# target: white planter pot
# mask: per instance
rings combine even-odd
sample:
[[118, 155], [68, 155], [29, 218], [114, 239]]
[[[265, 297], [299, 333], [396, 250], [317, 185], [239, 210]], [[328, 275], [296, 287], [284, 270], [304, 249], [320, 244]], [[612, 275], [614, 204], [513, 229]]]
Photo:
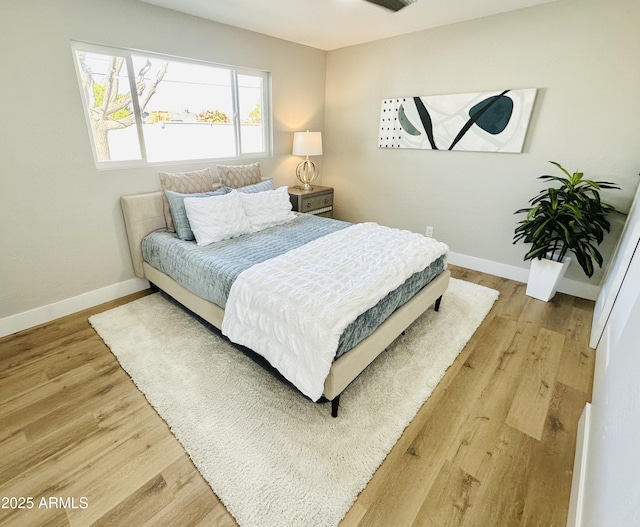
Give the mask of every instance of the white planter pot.
[[571, 259], [567, 257], [561, 262], [545, 259], [532, 259], [526, 293], [526, 295], [544, 301], [549, 301], [555, 294], [560, 280], [564, 275]]

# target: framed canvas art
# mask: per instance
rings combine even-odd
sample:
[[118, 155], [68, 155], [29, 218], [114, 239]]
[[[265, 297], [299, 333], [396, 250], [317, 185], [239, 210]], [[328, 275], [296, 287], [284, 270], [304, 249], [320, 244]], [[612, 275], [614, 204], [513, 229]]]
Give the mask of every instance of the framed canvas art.
[[422, 96], [388, 99], [382, 100], [378, 146], [382, 148], [397, 148], [520, 153], [522, 150], [536, 93], [536, 88], [514, 90], [444, 95]]

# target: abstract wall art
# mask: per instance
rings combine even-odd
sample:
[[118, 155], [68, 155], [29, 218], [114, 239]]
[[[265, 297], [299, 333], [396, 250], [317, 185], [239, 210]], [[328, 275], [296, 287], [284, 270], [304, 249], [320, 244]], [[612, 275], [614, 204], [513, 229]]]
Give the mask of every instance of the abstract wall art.
[[501, 90], [503, 91], [427, 96], [422, 96], [388, 99], [382, 100], [378, 146], [382, 148], [394, 148], [518, 153], [522, 150], [537, 89]]

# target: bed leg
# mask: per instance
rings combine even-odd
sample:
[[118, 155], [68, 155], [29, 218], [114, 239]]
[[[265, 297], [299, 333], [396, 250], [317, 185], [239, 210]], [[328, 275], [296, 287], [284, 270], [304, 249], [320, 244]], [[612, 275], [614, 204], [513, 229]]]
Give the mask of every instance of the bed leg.
[[338, 412], [340, 395], [339, 393], [331, 402], [331, 413], [332, 417], [336, 418], [338, 416]]
[[438, 312], [440, 308], [440, 304], [442, 299], [442, 294], [440, 297], [439, 296], [435, 302], [434, 309], [437, 313]]

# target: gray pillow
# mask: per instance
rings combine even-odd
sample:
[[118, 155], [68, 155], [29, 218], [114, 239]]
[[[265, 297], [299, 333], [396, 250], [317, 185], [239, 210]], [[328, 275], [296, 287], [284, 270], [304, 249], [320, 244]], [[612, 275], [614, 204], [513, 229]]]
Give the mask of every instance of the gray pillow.
[[[163, 172], [159, 172], [160, 185], [162, 191], [168, 190], [185, 194], [192, 193], [210, 192], [216, 190], [220, 187], [219, 178], [214, 178], [210, 173], [209, 167], [203, 169], [186, 172], [169, 173]], [[175, 232], [175, 229], [169, 205], [166, 196], [163, 191], [163, 208], [168, 231]]]
[[275, 190], [273, 180], [274, 179], [270, 178], [255, 184], [244, 186], [238, 188], [234, 188], [223, 186], [229, 193], [232, 190], [237, 190], [238, 192], [249, 193], [254, 193], [271, 190]]
[[184, 199], [190, 197], [207, 197], [226, 194], [230, 191], [223, 187], [215, 191], [199, 193], [184, 194], [168, 190], [164, 190], [168, 201], [176, 233], [179, 238], [186, 241], [190, 241], [195, 240], [186, 212], [184, 203]]

